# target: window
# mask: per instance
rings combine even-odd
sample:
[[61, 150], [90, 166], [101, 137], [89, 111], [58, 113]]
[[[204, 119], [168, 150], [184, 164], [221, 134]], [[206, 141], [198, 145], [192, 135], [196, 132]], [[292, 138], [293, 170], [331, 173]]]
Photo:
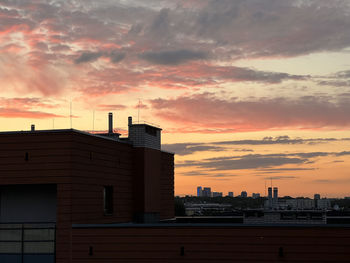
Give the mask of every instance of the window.
[[104, 214], [107, 215], [112, 215], [113, 213], [113, 186], [104, 186], [103, 192], [104, 206]]

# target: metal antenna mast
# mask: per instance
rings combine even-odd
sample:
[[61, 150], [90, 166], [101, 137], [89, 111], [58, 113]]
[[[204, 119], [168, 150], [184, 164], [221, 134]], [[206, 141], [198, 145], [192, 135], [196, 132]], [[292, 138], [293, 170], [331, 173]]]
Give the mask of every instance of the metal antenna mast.
[[95, 120], [95, 110], [93, 110], [93, 115], [92, 128], [93, 133], [94, 132], [94, 128], [95, 122], [94, 124]]
[[140, 123], [140, 118], [139, 120], [140, 114], [141, 101], [139, 98], [138, 105], [138, 123]]
[[70, 127], [72, 130], [72, 100], [70, 103]]

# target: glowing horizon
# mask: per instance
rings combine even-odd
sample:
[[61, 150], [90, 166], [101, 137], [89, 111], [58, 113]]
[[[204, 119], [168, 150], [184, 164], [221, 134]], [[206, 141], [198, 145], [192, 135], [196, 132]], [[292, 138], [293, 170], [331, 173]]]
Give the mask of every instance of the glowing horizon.
[[[128, 116], [158, 124], [163, 128], [163, 149], [176, 152], [175, 189], [177, 195], [195, 194], [196, 185], [210, 186], [218, 192], [264, 192], [265, 181], [272, 178], [282, 195], [311, 196], [316, 193], [330, 197], [350, 196], [350, 139], [350, 37], [350, 4], [340, 0], [329, 1], [225, 0], [158, 1], [120, 0], [86, 1], [40, 0], [33, 2], [0, 0], [0, 107], [1, 131], [18, 130], [29, 130], [32, 123], [37, 129], [70, 128], [70, 106], [72, 102], [73, 128], [87, 131], [107, 129], [107, 112], [114, 112], [115, 128], [125, 134]], [[137, 111], [141, 99], [140, 116]]]

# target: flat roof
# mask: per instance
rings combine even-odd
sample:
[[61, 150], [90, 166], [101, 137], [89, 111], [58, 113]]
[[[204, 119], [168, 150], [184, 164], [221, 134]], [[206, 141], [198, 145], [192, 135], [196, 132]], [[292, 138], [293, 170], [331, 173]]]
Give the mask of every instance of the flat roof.
[[72, 224], [72, 228], [174, 228], [178, 227], [191, 228], [248, 228], [276, 228], [274, 227], [281, 228], [350, 228], [350, 224], [248, 224], [226, 223], [149, 223], [145, 224], [139, 223], [117, 223], [115, 224]]
[[[4, 131], [0, 132], [0, 136], [3, 135], [23, 134], [31, 134], [50, 133], [64, 133], [71, 132], [80, 134], [85, 135], [101, 138], [108, 140], [115, 141], [123, 143], [131, 143], [126, 140], [121, 140], [113, 138], [113, 136], [108, 136], [108, 133], [104, 134], [105, 133], [98, 134], [90, 133], [88, 132], [75, 129], [71, 128], [73, 129], [57, 129], [41, 130], [37, 130], [31, 131], [31, 130], [11, 131]], [[113, 134], [119, 135], [119, 133], [115, 133]]]

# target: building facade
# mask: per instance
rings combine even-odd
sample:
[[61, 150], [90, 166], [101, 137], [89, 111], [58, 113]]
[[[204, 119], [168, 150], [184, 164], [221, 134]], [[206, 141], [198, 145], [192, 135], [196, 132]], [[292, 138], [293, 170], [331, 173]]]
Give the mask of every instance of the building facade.
[[[141, 131], [137, 131], [136, 146], [133, 139], [127, 138], [121, 139], [118, 134], [111, 133], [105, 134], [91, 134], [71, 129], [67, 130], [32, 131], [24, 132], [0, 132], [0, 234], [5, 235], [9, 232], [5, 228], [10, 225], [15, 227], [39, 224], [52, 224], [56, 230], [54, 248], [45, 251], [55, 252], [55, 262], [72, 262], [72, 224], [101, 224], [137, 222], [142, 223], [152, 223], [174, 218], [174, 154], [162, 151], [158, 143], [160, 139], [160, 129], [146, 124], [133, 124], [129, 122], [129, 129], [144, 130], [144, 139]], [[0, 263], [12, 260], [17, 263], [16, 258], [33, 256], [31, 251], [40, 251], [40, 242], [25, 243], [24, 247], [33, 246], [32, 250], [20, 250], [20, 241], [11, 243], [2, 243], [0, 238]], [[29, 262], [40, 262], [40, 257], [45, 262], [50, 263], [50, 253], [38, 253], [37, 257]], [[152, 130], [152, 135], [147, 132], [148, 128]]]

